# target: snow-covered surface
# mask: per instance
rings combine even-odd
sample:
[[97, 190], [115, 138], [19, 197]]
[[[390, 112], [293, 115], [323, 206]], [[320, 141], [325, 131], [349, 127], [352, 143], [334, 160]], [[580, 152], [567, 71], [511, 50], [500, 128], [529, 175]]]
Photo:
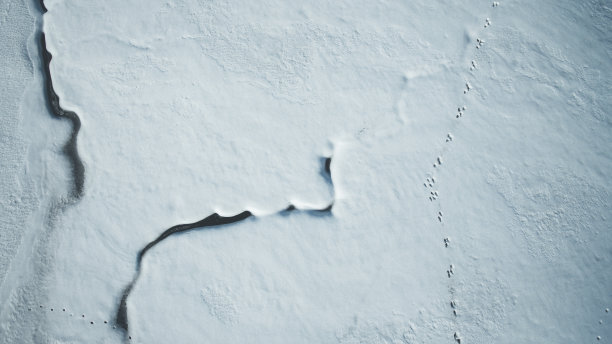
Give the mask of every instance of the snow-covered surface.
[[33, 20], [29, 15], [27, 7], [19, 2], [7, 2], [0, 4], [0, 34], [3, 38], [0, 53], [2, 57], [0, 61], [0, 86], [3, 95], [0, 99], [1, 118], [0, 123], [0, 150], [1, 154], [0, 167], [2, 174], [0, 181], [2, 193], [0, 212], [0, 282], [4, 281], [9, 265], [19, 246], [21, 235], [19, 224], [25, 222], [27, 217], [35, 203], [35, 199], [29, 199], [31, 185], [26, 182], [22, 184], [19, 180], [20, 173], [24, 163], [27, 148], [27, 144], [19, 132], [20, 110], [19, 112], [21, 96], [28, 82], [32, 77], [32, 67], [28, 58], [25, 42], [29, 34], [34, 29]]
[[[53, 219], [53, 204], [64, 196], [66, 188], [70, 181], [66, 173], [66, 164], [61, 150], [69, 129], [66, 124], [52, 118], [46, 110], [42, 90], [43, 85], [38, 54], [38, 43], [35, 39], [40, 16], [34, 2], [19, 0], [0, 1], [0, 204], [0, 343], [15, 343], [32, 341], [44, 324], [45, 313], [27, 312], [27, 305], [45, 298], [44, 281], [47, 275], [47, 268], [53, 255], [46, 247], [46, 239], [53, 233], [48, 225]], [[41, 342], [44, 335], [35, 341]]]
[[[19, 103], [24, 137], [32, 141], [27, 156], [20, 136], [3, 141], [2, 150], [16, 162], [2, 169], [2, 211], [21, 211], [28, 220], [24, 236], [11, 228], [0, 252], [3, 300], [1, 337], [35, 342], [88, 343], [122, 342], [122, 332], [112, 326], [122, 293], [135, 274], [137, 252], [172, 225], [196, 221], [215, 212], [228, 216], [248, 209], [257, 216], [219, 229], [194, 230], [167, 238], [148, 252], [127, 303], [131, 343], [253, 342], [271, 343], [453, 343], [593, 342], [612, 339], [612, 283], [611, 182], [612, 10], [602, 1], [398, 1], [244, 1], [148, 0], [92, 2], [49, 0], [43, 19], [31, 3], [30, 25], [2, 26], [20, 34], [15, 48], [1, 51], [26, 65], [14, 72], [32, 78], [31, 91], [25, 91], [26, 77], [0, 100], [4, 110]], [[70, 175], [59, 148], [68, 134], [67, 124], [51, 120], [43, 105], [39, 62], [32, 17], [42, 22], [52, 60], [51, 75], [63, 108], [77, 112], [82, 122], [78, 148], [86, 168], [85, 195], [50, 221], [45, 209], [67, 192]], [[309, 209], [325, 208], [333, 200], [332, 214], [278, 213], [290, 204]], [[10, 191], [17, 174], [38, 184], [40, 191]], [[330, 156], [333, 185], [322, 175], [321, 158]], [[7, 207], [13, 194], [33, 195], [26, 205]], [[3, 118], [3, 133], [18, 135], [17, 125]], [[26, 173], [19, 167], [26, 156]]]

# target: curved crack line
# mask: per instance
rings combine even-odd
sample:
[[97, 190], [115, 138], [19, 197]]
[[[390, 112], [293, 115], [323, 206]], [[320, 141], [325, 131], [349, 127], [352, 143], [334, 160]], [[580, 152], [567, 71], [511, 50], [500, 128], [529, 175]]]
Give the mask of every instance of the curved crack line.
[[[228, 225], [240, 222], [251, 217], [255, 217], [251, 211], [246, 210], [236, 215], [227, 217], [214, 213], [199, 221], [187, 224], [182, 224], [171, 227], [163, 232], [154, 240], [148, 243], [144, 248], [140, 250], [137, 256], [136, 273], [133, 279], [123, 291], [115, 319], [116, 325], [124, 331], [124, 337], [131, 339], [129, 335], [128, 314], [127, 301], [134, 286], [138, 280], [142, 269], [142, 262], [146, 253], [162, 241], [173, 235], [193, 230], [216, 230], [224, 228]], [[319, 209], [301, 209], [292, 204], [290, 204], [284, 209], [275, 214], [286, 215], [296, 211], [305, 212], [315, 216], [330, 215], [334, 202], [333, 200], [327, 207]], [[328, 157], [323, 159], [323, 169], [321, 173], [333, 188], [331, 176], [331, 158]]]
[[[81, 198], [83, 194], [85, 177], [85, 168], [78, 152], [77, 139], [81, 126], [81, 122], [79, 117], [75, 112], [63, 109], [60, 105], [59, 97], [54, 90], [50, 70], [50, 63], [53, 55], [47, 49], [45, 35], [41, 28], [40, 33], [40, 45], [43, 68], [43, 72], [46, 104], [52, 114], [57, 118], [67, 118], [72, 124], [72, 131], [68, 140], [65, 144], [62, 150], [70, 162], [74, 185], [72, 190], [69, 195], [69, 200], [75, 201]], [[43, 14], [47, 12], [44, 1], [39, 1]]]

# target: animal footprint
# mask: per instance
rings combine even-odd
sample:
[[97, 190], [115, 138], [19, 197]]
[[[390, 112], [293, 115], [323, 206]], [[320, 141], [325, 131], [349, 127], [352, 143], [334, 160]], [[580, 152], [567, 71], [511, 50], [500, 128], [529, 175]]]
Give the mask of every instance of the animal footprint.
[[[464, 107], [458, 107], [457, 112], [458, 110], [458, 115], [457, 113], [456, 118], [458, 118], [462, 117], [466, 109], [467, 109], [466, 106], [462, 106]], [[469, 83], [467, 85], [466, 83], [467, 89], [468, 90], [463, 92], [465, 93], [471, 89], [471, 84], [470, 86]]]
[[443, 240], [445, 247], [448, 247], [450, 244], [450, 238], [448, 237], [444, 238]]
[[473, 59], [471, 62], [471, 65], [470, 70], [472, 71], [476, 69], [477, 67], [476, 63]]
[[[425, 187], [428, 188], [426, 187], [432, 188], [436, 181], [434, 176], [429, 178], [427, 178], [425, 183], [424, 184]], [[430, 195], [428, 197], [430, 201], [432, 201], [436, 200], [438, 196], [438, 192], [436, 191], [430, 191]]]
[[499, 6], [500, 3], [496, 1], [494, 3], [493, 1], [492, 7], [496, 7]]
[[437, 191], [431, 191], [430, 193], [429, 200], [432, 201], [436, 200], [439, 196]]
[[435, 182], [435, 178], [433, 177], [429, 178], [427, 178], [425, 184], [424, 182], [425, 187], [433, 187], [433, 185]]
[[451, 278], [452, 275], [454, 275], [454, 266], [452, 263], [447, 271], [448, 278]]
[[489, 18], [486, 18], [486, 19], [485, 23], [484, 28], [486, 28], [491, 25], [491, 22]]
[[477, 43], [476, 48], [479, 49], [481, 45], [482, 46], [485, 42], [485, 41], [479, 38], [476, 39]]
[[453, 137], [451, 133], [448, 133], [447, 135], [446, 142], [450, 142], [453, 141]]
[[455, 316], [459, 315], [457, 313], [457, 305], [456, 301], [452, 300], [450, 303], [451, 307], [453, 310], [453, 315]]
[[[61, 308], [61, 313], [59, 309], [60, 308], [47, 308], [42, 305], [39, 305], [39, 309], [43, 311], [48, 310], [48, 311], [60, 314], [66, 314], [70, 316], [68, 317], [73, 317], [74, 313], [69, 312], [68, 313], [66, 308]], [[92, 320], [88, 322], [91, 326], [97, 324]], [[32, 311], [35, 309], [31, 306], [27, 308], [28, 311]], [[85, 314], [81, 314], [81, 319], [85, 319], [86, 318]], [[108, 325], [108, 321], [103, 319], [103, 323]], [[113, 325], [113, 330], [117, 327]]]

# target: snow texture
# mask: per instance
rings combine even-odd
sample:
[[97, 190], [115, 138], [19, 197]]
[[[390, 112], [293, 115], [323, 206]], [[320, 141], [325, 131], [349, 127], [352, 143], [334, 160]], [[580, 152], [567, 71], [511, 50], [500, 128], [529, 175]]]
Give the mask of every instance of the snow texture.
[[[46, 14], [37, 1], [6, 0], [0, 4], [2, 74], [0, 268], [0, 341], [46, 343], [242, 343], [452, 343], [607, 342], [612, 336], [611, 244], [612, 172], [612, 8], [604, 1], [440, 1], [301, 1], [147, 0], [90, 2], [45, 0]], [[44, 56], [39, 44], [43, 30], [51, 56], [50, 75], [62, 109], [78, 113], [82, 124], [77, 143], [85, 174], [83, 195], [74, 199], [74, 165], [64, 148], [74, 128], [69, 121], [55, 119], [45, 94]], [[214, 215], [230, 217], [245, 212], [252, 214], [236, 222], [213, 227], [196, 227], [166, 236], [164, 231]], [[331, 212], [285, 211], [290, 204], [299, 209], [324, 209], [332, 203]], [[331, 156], [330, 177], [320, 163]]]

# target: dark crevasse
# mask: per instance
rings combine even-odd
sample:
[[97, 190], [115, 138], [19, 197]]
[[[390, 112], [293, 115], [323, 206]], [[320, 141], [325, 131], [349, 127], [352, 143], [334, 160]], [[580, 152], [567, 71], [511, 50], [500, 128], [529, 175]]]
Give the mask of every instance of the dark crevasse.
[[[199, 221], [187, 224], [182, 224], [171, 227], [165, 231], [139, 251], [137, 258], [136, 271], [135, 275], [131, 282], [123, 291], [116, 316], [116, 325], [120, 328], [124, 330], [126, 339], [132, 339], [129, 335], [127, 300], [140, 275], [142, 264], [145, 254], [155, 246], [172, 235], [194, 230], [200, 231], [205, 230], [217, 230], [225, 228], [229, 225], [234, 224], [255, 216], [250, 211], [246, 210], [236, 215], [227, 217], [215, 213]], [[333, 200], [327, 207], [319, 209], [300, 209], [292, 204], [276, 214], [283, 215], [287, 215], [296, 212], [304, 212], [314, 216], [331, 215], [333, 204]], [[324, 158], [323, 163], [322, 174], [328, 182], [333, 188], [333, 184], [331, 178], [331, 158]]]
[[60, 118], [66, 118], [70, 120], [72, 124], [72, 130], [69, 139], [63, 147], [63, 151], [70, 163], [74, 182], [73, 189], [70, 194], [71, 200], [77, 200], [81, 198], [83, 193], [85, 176], [85, 169], [82, 161], [79, 155], [77, 145], [77, 139], [81, 124], [80, 119], [76, 113], [72, 111], [62, 109], [59, 104], [59, 98], [54, 90], [50, 73], [50, 64], [52, 56], [46, 48], [46, 44], [45, 33], [40, 33], [40, 41], [41, 53], [43, 64], [45, 91], [47, 105], [55, 117]]

